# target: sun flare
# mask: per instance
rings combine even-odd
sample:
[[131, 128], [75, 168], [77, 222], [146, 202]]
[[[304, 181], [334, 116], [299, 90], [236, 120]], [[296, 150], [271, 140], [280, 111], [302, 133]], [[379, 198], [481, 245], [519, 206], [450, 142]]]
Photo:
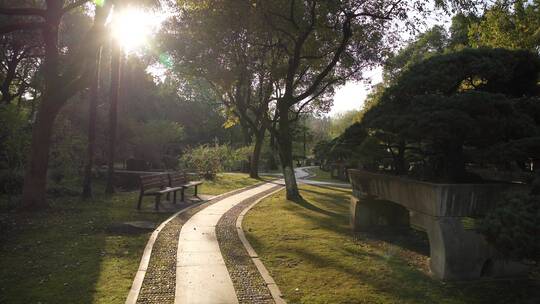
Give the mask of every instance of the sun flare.
[[150, 42], [150, 38], [158, 31], [164, 19], [164, 15], [154, 11], [134, 8], [129, 8], [116, 13], [113, 15], [112, 28], [113, 37], [118, 41], [125, 51], [129, 53], [148, 46]]

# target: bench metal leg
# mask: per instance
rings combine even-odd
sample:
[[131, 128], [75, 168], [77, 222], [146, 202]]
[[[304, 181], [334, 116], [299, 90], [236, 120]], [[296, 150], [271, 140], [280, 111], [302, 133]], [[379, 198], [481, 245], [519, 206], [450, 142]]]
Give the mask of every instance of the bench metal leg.
[[176, 204], [177, 195], [177, 191], [174, 191], [173, 194], [173, 203]]
[[170, 193], [171, 192], [167, 193], [166, 199], [168, 200], [166, 201], [170, 201]]
[[184, 191], [185, 189], [184, 187], [181, 191], [181, 201], [184, 202], [186, 201], [184, 199], [185, 197]]
[[193, 188], [195, 188], [194, 191], [194, 196], [197, 197], [198, 195], [198, 186], [197, 185]]
[[161, 195], [156, 195], [155, 198], [155, 209], [156, 211], [159, 210], [159, 204], [161, 199]]

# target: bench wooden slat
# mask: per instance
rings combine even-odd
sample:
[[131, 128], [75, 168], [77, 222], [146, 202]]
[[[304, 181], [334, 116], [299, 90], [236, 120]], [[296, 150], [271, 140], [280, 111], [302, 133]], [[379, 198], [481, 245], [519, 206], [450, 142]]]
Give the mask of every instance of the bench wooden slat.
[[166, 174], [161, 174], [157, 175], [146, 175], [140, 176], [141, 186], [143, 188], [148, 188], [146, 189], [153, 188], [162, 188], [167, 185], [167, 178]]
[[157, 189], [155, 188], [160, 189], [164, 187], [162, 186], [167, 186], [162, 183], [146, 183], [148, 184], [143, 184], [142, 187], [146, 192], [146, 190]]
[[203, 184], [203, 182], [201, 181], [191, 181], [187, 183], [183, 186], [185, 187], [189, 187], [196, 186]]
[[187, 182], [187, 180], [184, 172], [172, 172], [174, 173], [169, 173], [169, 186], [181, 186]]
[[151, 175], [141, 175], [140, 177], [141, 179], [146, 181], [155, 180], [161, 180], [163, 174], [155, 174]]
[[141, 184], [144, 186], [148, 186], [156, 184], [160, 184], [164, 182], [164, 180], [154, 179], [150, 180], [141, 180]]
[[[149, 182], [154, 182], [161, 181], [163, 180], [163, 176], [150, 175], [146, 176], [145, 177], [144, 175], [140, 177], [142, 181], [146, 183]], [[161, 173], [160, 175], [162, 175]]]
[[182, 189], [184, 187], [180, 186], [176, 186], [178, 187], [167, 187], [161, 190], [161, 192], [165, 193], [173, 191], [178, 191]]
[[160, 173], [162, 174], [142, 175], [140, 177], [140, 192], [139, 199], [137, 207], [139, 210], [141, 205], [143, 196], [155, 196], [155, 209], [158, 210], [159, 208], [159, 203], [162, 195], [176, 190], [166, 188], [169, 186], [168, 181], [168, 173]]

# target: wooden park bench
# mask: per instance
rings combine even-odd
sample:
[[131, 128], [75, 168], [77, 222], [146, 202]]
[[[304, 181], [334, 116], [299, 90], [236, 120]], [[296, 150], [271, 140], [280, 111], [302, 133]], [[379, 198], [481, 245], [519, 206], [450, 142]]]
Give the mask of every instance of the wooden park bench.
[[173, 193], [173, 203], [176, 203], [176, 194], [179, 190], [181, 193], [181, 201], [184, 201], [185, 189], [190, 187], [194, 187], [194, 196], [198, 196], [198, 186], [202, 184], [202, 181], [190, 181], [187, 175], [183, 172], [173, 172], [169, 173], [165, 173], [149, 175], [140, 175], [140, 193], [137, 207], [140, 211], [142, 200], [144, 196], [155, 196], [155, 209], [158, 210], [162, 195], [166, 194], [168, 200], [170, 197], [170, 193]]
[[188, 175], [184, 172], [170, 172], [169, 175], [169, 187], [175, 189], [173, 192], [173, 202], [176, 203], [176, 192], [181, 191], [181, 201], [184, 201], [185, 189], [190, 187], [194, 187], [194, 196], [198, 196], [198, 186], [202, 184], [202, 181], [190, 181]]
[[170, 185], [169, 179], [169, 175], [166, 173], [159, 173], [161, 174], [143, 175], [140, 176], [140, 193], [137, 208], [140, 210], [142, 202], [144, 196], [155, 196], [155, 209], [158, 210], [160, 201], [163, 194], [169, 194], [172, 192], [176, 193], [175, 191], [183, 189], [181, 186], [176, 189], [168, 186]]

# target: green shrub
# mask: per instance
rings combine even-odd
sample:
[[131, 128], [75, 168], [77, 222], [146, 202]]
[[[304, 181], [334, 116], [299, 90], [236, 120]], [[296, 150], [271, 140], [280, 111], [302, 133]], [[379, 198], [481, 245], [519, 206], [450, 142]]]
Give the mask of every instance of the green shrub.
[[22, 190], [22, 186], [24, 181], [24, 172], [21, 170], [0, 170], [0, 193], [11, 195], [21, 194]]
[[155, 166], [168, 168], [176, 168], [177, 166], [178, 157], [170, 154], [179, 151], [179, 145], [184, 136], [184, 129], [179, 123], [165, 120], [151, 120], [135, 127], [136, 135], [133, 141], [135, 143], [134, 147], [135, 157], [151, 162]]
[[77, 178], [84, 167], [86, 156], [87, 141], [86, 136], [79, 131], [71, 120], [67, 119], [63, 116], [59, 116], [55, 123], [54, 132], [52, 138], [52, 143], [50, 151], [50, 155], [48, 177], [54, 182], [59, 183], [66, 178]]
[[22, 186], [24, 178], [24, 166], [30, 143], [31, 133], [31, 129], [27, 118], [28, 114], [23, 110], [18, 109], [15, 105], [0, 105], [0, 193], [4, 194], [13, 195], [20, 194], [22, 190]]
[[499, 251], [507, 257], [520, 260], [523, 259], [540, 261], [540, 196], [524, 195], [525, 194], [517, 195], [507, 196], [498, 203], [495, 209], [490, 212], [480, 221], [479, 228], [480, 232], [484, 234], [489, 242], [493, 244]]
[[0, 105], [0, 169], [7, 169], [11, 171], [16, 170], [22, 170], [24, 165], [30, 144], [31, 134], [31, 128], [28, 122], [27, 114], [24, 111], [18, 110], [16, 106], [11, 104], [9, 105]]
[[235, 149], [227, 145], [221, 145], [217, 143], [213, 145], [204, 144], [194, 148], [188, 148], [181, 157], [181, 161], [186, 168], [203, 173], [211, 173], [210, 176], [213, 174], [224, 171], [238, 171], [242, 166], [242, 162], [245, 162], [249, 157], [251, 149], [249, 146]]

